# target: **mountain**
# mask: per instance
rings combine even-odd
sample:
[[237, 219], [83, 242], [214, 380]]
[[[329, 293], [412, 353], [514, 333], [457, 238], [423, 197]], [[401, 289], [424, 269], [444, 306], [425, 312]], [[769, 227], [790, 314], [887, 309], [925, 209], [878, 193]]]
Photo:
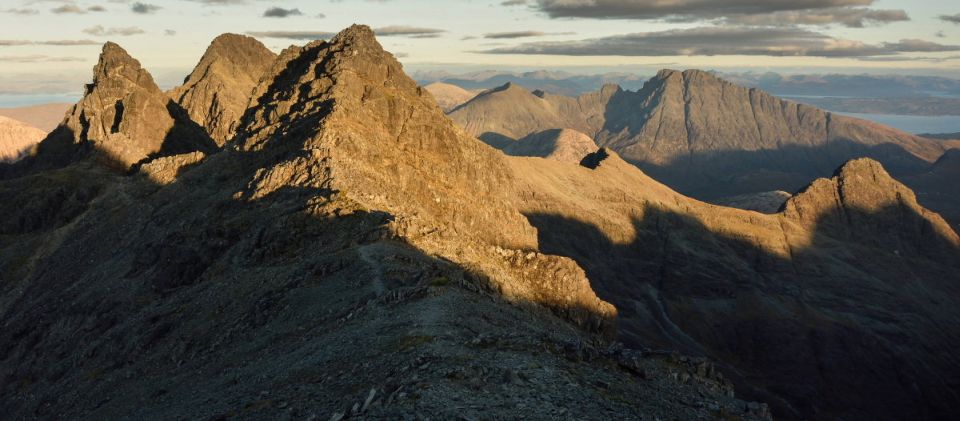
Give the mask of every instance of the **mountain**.
[[[0, 179], [0, 345], [0, 411], [12, 418], [331, 418], [511, 418], [520, 413], [553, 419], [771, 419], [771, 413], [782, 419], [945, 419], [960, 398], [957, 324], [960, 318], [960, 239], [941, 217], [919, 205], [914, 194], [870, 158], [846, 162], [831, 178], [814, 181], [773, 215], [711, 205], [676, 193], [605, 147], [579, 161], [507, 156], [457, 127], [365, 26], [353, 26], [333, 38], [283, 50], [258, 83], [230, 141], [223, 148], [155, 153], [127, 169], [99, 159], [108, 142], [85, 142], [89, 150], [55, 166], [42, 164], [59, 156], [37, 153], [29, 170]], [[146, 95], [146, 85], [101, 76], [146, 72], [108, 43], [94, 77], [97, 86], [117, 86], [110, 98]], [[596, 108], [624, 92], [612, 86], [595, 95], [568, 100], [539, 93], [556, 117]], [[93, 99], [107, 96], [95, 88], [75, 108], [85, 116]], [[108, 141], [143, 145], [139, 138], [114, 136]], [[140, 115], [125, 111], [121, 120], [136, 123]], [[71, 118], [58, 131], [71, 130]]]
[[182, 85], [169, 92], [170, 97], [185, 110], [193, 120], [203, 126], [215, 142], [221, 146], [232, 137], [240, 118], [247, 107], [251, 93], [265, 73], [274, 62], [276, 55], [254, 38], [235, 34], [224, 34], [214, 39], [197, 65]]
[[[104, 46], [94, 71], [93, 81], [86, 86], [83, 98], [69, 110], [63, 122], [38, 145], [37, 156], [23, 161], [21, 168], [47, 168], [67, 165], [90, 154], [114, 167], [125, 170], [131, 169], [148, 160], [158, 157], [196, 151], [211, 152], [216, 146], [202, 128], [192, 121], [180, 107], [172, 101], [158, 88], [149, 72], [117, 44], [108, 42]], [[22, 170], [6, 170], [7, 173], [22, 174]]]
[[917, 189], [921, 202], [940, 212], [947, 220], [951, 222], [955, 230], [960, 230], [960, 186], [957, 182], [960, 176], [960, 149], [950, 149], [934, 163], [927, 172], [906, 177], [905, 182]]
[[63, 119], [66, 112], [73, 104], [65, 103], [51, 103], [38, 105], [12, 108], [0, 108], [0, 116], [2, 116], [17, 120], [44, 131], [49, 132], [56, 128]]
[[473, 98], [480, 91], [468, 91], [458, 86], [440, 82], [435, 82], [425, 86], [424, 89], [428, 91], [436, 100], [438, 104], [445, 111], [449, 111], [466, 102]]
[[46, 133], [38, 129], [16, 120], [0, 116], [0, 162], [10, 162], [18, 160], [27, 155], [31, 149], [45, 137]]
[[944, 133], [940, 134], [922, 134], [919, 136], [927, 138], [941, 140], [956, 140], [960, 139], [960, 133]]
[[953, 326], [960, 316], [955, 307], [959, 294], [960, 239], [942, 218], [918, 205], [912, 191], [890, 177], [878, 162], [866, 159], [848, 162], [830, 179], [819, 179], [788, 201], [783, 212], [771, 215], [709, 205], [685, 197], [660, 184], [606, 148], [585, 160], [590, 168], [541, 160], [519, 162], [521, 175], [525, 214], [538, 229], [540, 252], [572, 257], [584, 268], [597, 295], [617, 306], [620, 335], [623, 342], [710, 356], [735, 383], [740, 395], [769, 402], [777, 419], [940, 419], [951, 411], [946, 403], [957, 401], [960, 391], [951, 381], [960, 371], [960, 363], [949, 351], [960, 338]]
[[589, 136], [572, 129], [556, 129], [532, 134], [506, 146], [502, 149], [507, 155], [517, 156], [540, 157], [570, 163], [578, 163], [586, 156], [596, 151], [597, 147]]
[[[118, 148], [107, 142], [88, 142], [95, 153], [80, 154], [64, 165], [35, 165], [29, 172], [0, 181], [0, 204], [6, 216], [0, 223], [0, 361], [0, 410], [12, 418], [331, 418], [507, 418], [522, 411], [550, 418], [653, 417], [771, 419], [766, 406], [734, 399], [732, 387], [706, 358], [625, 347], [610, 341], [617, 309], [596, 297], [584, 272], [572, 259], [537, 252], [537, 231], [519, 210], [513, 161], [452, 125], [431, 97], [406, 76], [394, 57], [382, 49], [369, 28], [355, 25], [330, 40], [287, 49], [271, 64], [227, 147], [204, 155], [194, 151], [149, 158], [128, 172], [97, 159], [100, 149]], [[109, 98], [139, 98], [148, 107], [156, 97], [145, 82], [147, 75], [108, 43], [89, 93], [76, 107], [93, 132], [102, 115], [88, 113], [94, 99], [109, 96], [99, 88], [115, 87]], [[155, 117], [153, 108], [125, 106], [122, 121]], [[112, 136], [106, 140], [143, 146], [141, 138]], [[71, 116], [59, 130], [69, 130], [75, 122]]]
[[827, 174], [847, 160], [859, 157], [870, 157], [878, 160], [894, 174], [902, 176], [924, 172], [945, 151], [946, 145], [873, 123], [830, 113], [812, 107], [778, 99], [759, 90], [740, 87], [724, 81], [709, 73], [693, 70], [682, 72], [666, 70], [648, 81], [641, 90], [634, 92], [607, 85], [600, 91], [575, 98], [529, 91], [512, 84], [480, 96], [450, 113], [450, 117], [470, 133], [500, 148], [506, 141], [553, 128], [571, 127], [590, 135], [599, 146], [609, 148], [657, 179], [682, 193], [704, 200], [775, 190], [796, 191], [814, 178]]

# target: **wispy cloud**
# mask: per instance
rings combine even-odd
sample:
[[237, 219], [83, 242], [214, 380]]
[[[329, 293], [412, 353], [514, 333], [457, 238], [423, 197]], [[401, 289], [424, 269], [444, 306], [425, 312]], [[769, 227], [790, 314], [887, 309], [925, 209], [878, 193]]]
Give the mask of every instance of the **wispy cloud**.
[[703, 56], [726, 55], [857, 57], [892, 55], [902, 52], [958, 51], [960, 46], [939, 44], [934, 42], [912, 39], [906, 39], [899, 42], [876, 45], [851, 40], [839, 39], [818, 32], [797, 28], [755, 27], [702, 27], [698, 28], [628, 34], [583, 40], [560, 42], [536, 42], [482, 51], [491, 54], [529, 54], [579, 56]]
[[163, 8], [157, 5], [137, 2], [131, 5], [131, 11], [138, 14], [151, 14]]
[[137, 27], [116, 27], [106, 28], [101, 25], [97, 25], [92, 27], [84, 29], [83, 32], [95, 36], [129, 36], [146, 33], [145, 31]]

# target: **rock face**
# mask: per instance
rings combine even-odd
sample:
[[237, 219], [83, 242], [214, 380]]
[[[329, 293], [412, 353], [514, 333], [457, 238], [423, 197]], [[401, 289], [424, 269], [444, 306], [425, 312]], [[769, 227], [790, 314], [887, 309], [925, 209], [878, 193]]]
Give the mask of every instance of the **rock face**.
[[778, 99], [759, 90], [740, 87], [722, 80], [709, 73], [693, 70], [682, 72], [666, 70], [649, 80], [639, 92], [623, 91], [613, 86], [604, 87], [601, 91], [575, 98], [546, 94], [535, 94], [515, 86], [481, 96], [450, 113], [450, 117], [472, 134], [497, 147], [505, 147], [507, 141], [545, 130], [569, 127], [590, 135], [599, 146], [607, 147], [677, 191], [704, 200], [778, 190], [794, 192], [815, 178], [829, 175], [834, 168], [853, 158], [870, 157], [879, 161], [894, 174], [903, 177], [924, 172], [947, 148], [944, 144], [865, 121], [837, 115], [812, 107]]
[[[853, 163], [822, 191], [844, 197], [831, 203], [814, 188], [792, 199], [799, 211], [768, 215], [708, 205], [675, 193], [604, 147], [577, 164], [505, 155], [458, 129], [364, 26], [353, 26], [330, 39], [284, 50], [259, 82], [231, 142], [216, 154], [189, 152], [152, 157], [131, 174], [114, 172], [95, 160], [81, 159], [0, 181], [0, 379], [0, 412], [12, 418], [274, 418], [279, 414], [295, 418], [511, 418], [521, 410], [547, 418], [604, 419], [770, 419], [767, 406], [733, 399], [733, 380], [747, 396], [763, 397], [784, 419], [948, 418], [957, 399], [959, 333], [942, 327], [960, 324], [957, 236], [872, 163]], [[126, 61], [105, 60], [101, 72], [113, 74], [130, 68]], [[875, 201], [882, 205], [859, 214], [851, 213]]]
[[536, 252], [536, 233], [515, 205], [513, 170], [505, 155], [462, 133], [374, 39], [371, 29], [357, 26], [332, 39], [286, 50], [272, 66], [241, 121], [234, 144], [205, 158], [194, 152], [155, 158], [139, 167], [139, 174], [125, 176], [87, 159], [0, 182], [0, 203], [6, 216], [0, 226], [0, 325], [0, 410], [12, 417], [124, 418], [153, 419], [226, 417], [271, 418], [279, 413], [298, 418], [366, 417], [392, 419], [423, 415], [440, 418], [510, 417], [521, 407], [552, 418], [588, 418], [612, 412], [629, 418], [734, 416], [746, 419], [770, 419], [766, 406], [734, 400], [729, 382], [705, 359], [623, 348], [602, 339], [613, 332], [615, 309], [595, 296], [584, 273], [571, 259]]
[[275, 54], [254, 38], [235, 34], [224, 34], [214, 39], [197, 65], [182, 85], [168, 93], [189, 115], [196, 122], [205, 128], [212, 139], [221, 146], [232, 137], [240, 118], [247, 107], [252, 91], [276, 58]]
[[4, 117], [0, 117], [0, 162], [14, 162], [28, 155], [33, 148], [47, 135], [41, 130], [19, 121]]
[[465, 103], [477, 95], [480, 91], [469, 91], [458, 86], [440, 82], [434, 82], [423, 87], [433, 96], [437, 103], [445, 112], [450, 111]]
[[594, 152], [598, 149], [592, 139], [583, 133], [570, 129], [556, 129], [532, 134], [506, 146], [502, 150], [509, 155], [516, 156], [541, 157], [567, 163], [578, 163], [587, 155]]
[[47, 164], [62, 165], [91, 152], [110, 165], [124, 170], [157, 156], [198, 151], [211, 151], [214, 146], [203, 130], [189, 119], [157, 86], [148, 72], [119, 45], [109, 42], [104, 45], [98, 64], [95, 66], [93, 82], [87, 85], [84, 97], [70, 110], [62, 123], [39, 146], [40, 161]]

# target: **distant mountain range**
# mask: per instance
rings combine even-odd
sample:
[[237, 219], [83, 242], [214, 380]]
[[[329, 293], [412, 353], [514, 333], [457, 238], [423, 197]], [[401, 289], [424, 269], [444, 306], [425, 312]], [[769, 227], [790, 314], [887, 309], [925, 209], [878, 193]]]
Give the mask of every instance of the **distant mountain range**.
[[[735, 73], [711, 72], [724, 79], [742, 86], [759, 88], [778, 96], [799, 96], [865, 98], [895, 98], [946, 97], [960, 98], [960, 79], [926, 76], [818, 74], [786, 75], [772, 72], [762, 73]], [[630, 73], [577, 74], [567, 72], [541, 70], [528, 72], [483, 71], [463, 74], [453, 74], [445, 72], [426, 72], [414, 73], [414, 77], [421, 83], [444, 82], [470, 89], [488, 89], [510, 82], [527, 87], [564, 95], [578, 95], [599, 89], [603, 84], [617, 84], [627, 90], [639, 90], [652, 74]]]
[[[592, 137], [598, 146], [610, 148], [654, 177], [682, 193], [704, 200], [718, 200], [731, 196], [781, 190], [796, 191], [813, 179], [830, 174], [838, 165], [851, 158], [867, 156], [879, 160], [898, 177], [925, 173], [949, 146], [944, 143], [912, 135], [873, 123], [830, 113], [812, 107], [778, 99], [760, 90], [737, 86], [710, 73], [698, 71], [664, 71], [648, 81], [640, 91], [628, 91], [614, 85], [605, 85], [601, 90], [574, 97], [552, 94], [510, 83], [487, 91], [452, 111], [449, 115], [470, 133], [497, 147], [504, 148], [515, 140], [549, 129], [575, 129]], [[943, 212], [956, 224], [960, 221], [960, 196], [954, 205], [936, 209]]]

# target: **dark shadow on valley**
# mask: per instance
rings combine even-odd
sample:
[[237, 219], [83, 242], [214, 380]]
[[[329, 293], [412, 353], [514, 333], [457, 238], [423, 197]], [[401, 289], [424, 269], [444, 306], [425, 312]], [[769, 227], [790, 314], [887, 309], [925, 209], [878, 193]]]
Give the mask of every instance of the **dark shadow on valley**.
[[825, 215], [817, 221], [811, 244], [783, 256], [767, 251], [746, 240], [711, 231], [695, 217], [650, 206], [633, 222], [637, 238], [628, 244], [615, 243], [593, 224], [552, 214], [527, 214], [529, 221], [538, 229], [541, 252], [571, 257], [585, 269], [597, 294], [618, 308], [621, 339], [630, 346], [675, 349], [691, 355], [704, 355], [719, 361], [744, 397], [770, 403], [777, 419], [948, 419], [960, 397], [960, 362], [953, 351], [960, 345], [960, 332], [953, 328], [960, 319], [954, 305], [960, 300], [960, 250], [943, 248], [947, 241], [934, 233], [920, 216], [904, 208], [888, 208], [876, 213], [851, 211], [843, 215]]

